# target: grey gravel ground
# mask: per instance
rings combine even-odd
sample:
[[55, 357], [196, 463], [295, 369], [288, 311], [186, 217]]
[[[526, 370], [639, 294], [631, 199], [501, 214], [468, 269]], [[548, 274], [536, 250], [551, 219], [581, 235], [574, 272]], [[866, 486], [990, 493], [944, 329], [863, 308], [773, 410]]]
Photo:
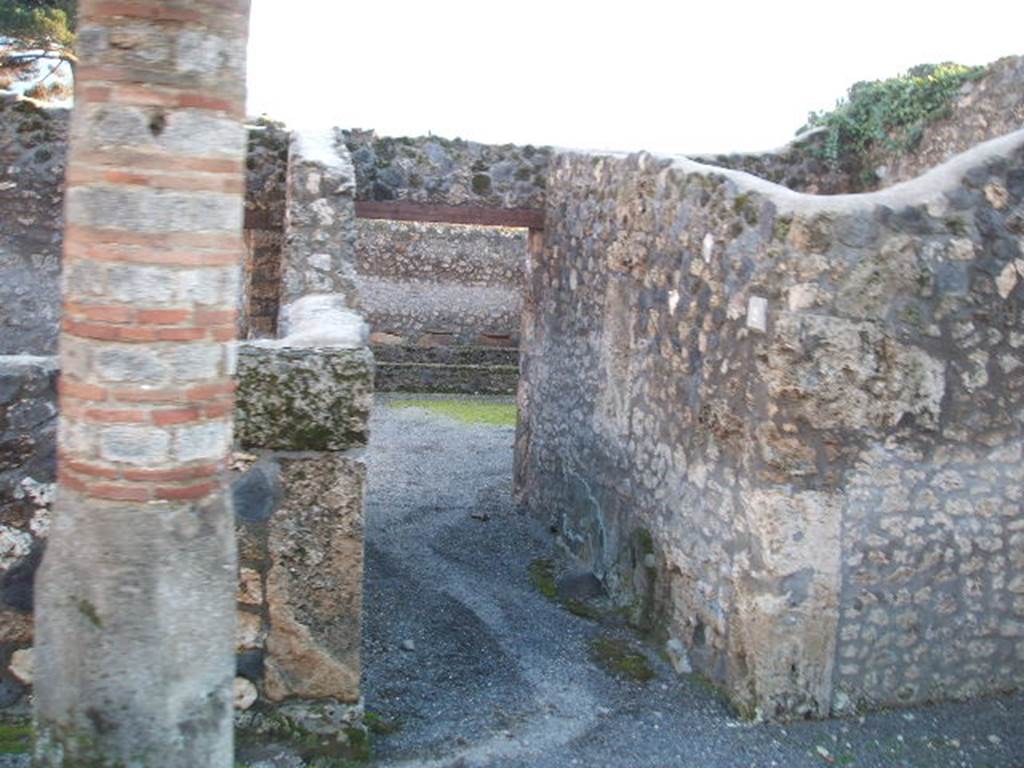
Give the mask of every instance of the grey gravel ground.
[[[367, 709], [397, 730], [374, 738], [374, 752], [379, 766], [499, 766], [531, 768], [578, 766], [722, 768], [844, 765], [865, 768], [1024, 767], [1024, 696], [877, 713], [865, 718], [781, 725], [749, 724], [736, 719], [714, 693], [689, 676], [678, 676], [654, 653], [623, 629], [611, 629], [575, 616], [541, 596], [530, 584], [526, 571], [532, 559], [552, 556], [553, 541], [511, 504], [512, 428], [463, 424], [423, 410], [392, 408], [385, 399], [375, 410], [367, 459], [369, 466], [364, 652], [364, 687]], [[589, 661], [589, 645], [594, 636], [608, 633], [632, 640], [648, 656], [657, 678], [646, 684], [618, 679]]]

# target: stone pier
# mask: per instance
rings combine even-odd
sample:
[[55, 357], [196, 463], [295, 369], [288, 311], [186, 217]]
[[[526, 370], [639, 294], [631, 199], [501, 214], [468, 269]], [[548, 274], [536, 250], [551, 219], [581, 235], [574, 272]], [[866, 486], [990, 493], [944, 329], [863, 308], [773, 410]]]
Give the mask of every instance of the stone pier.
[[242, 128], [248, 0], [222, 0], [106, 2], [81, 2], [76, 96], [67, 179], [60, 398], [58, 492], [46, 554], [37, 576], [35, 669], [36, 766], [166, 766], [227, 768], [233, 764], [232, 718], [235, 581], [234, 523], [226, 493], [226, 457], [231, 446], [234, 391], [232, 354], [242, 226], [244, 132]]

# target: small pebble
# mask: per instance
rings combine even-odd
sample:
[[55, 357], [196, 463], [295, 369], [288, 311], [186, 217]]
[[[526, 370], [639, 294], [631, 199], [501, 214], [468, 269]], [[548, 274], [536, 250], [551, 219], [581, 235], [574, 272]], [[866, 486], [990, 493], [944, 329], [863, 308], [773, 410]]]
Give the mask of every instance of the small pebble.
[[402, 650], [411, 652], [416, 650], [416, 647], [414, 641], [410, 639], [402, 640], [401, 646]]

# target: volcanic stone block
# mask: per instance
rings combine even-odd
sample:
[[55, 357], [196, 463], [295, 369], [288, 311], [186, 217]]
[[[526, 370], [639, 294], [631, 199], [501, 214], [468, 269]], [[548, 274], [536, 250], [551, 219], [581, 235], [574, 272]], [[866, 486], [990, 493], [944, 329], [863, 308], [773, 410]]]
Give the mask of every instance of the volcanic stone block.
[[27, 489], [30, 485], [48, 489], [55, 478], [56, 425], [57, 420], [56, 395], [57, 370], [54, 358], [25, 356], [0, 356], [0, 522], [24, 529], [38, 504]]
[[266, 647], [264, 688], [268, 698], [276, 702], [287, 698], [322, 699], [355, 702], [359, 697], [363, 556], [363, 502], [366, 469], [361, 462], [341, 455], [322, 455], [311, 458], [280, 458], [282, 483], [285, 489], [284, 503], [272, 514], [267, 530], [270, 565], [265, 586], [270, 626]]
[[239, 348], [236, 418], [237, 439], [243, 447], [299, 451], [338, 451], [366, 444], [373, 385], [373, 358], [368, 349], [286, 347], [269, 344], [245, 344]]

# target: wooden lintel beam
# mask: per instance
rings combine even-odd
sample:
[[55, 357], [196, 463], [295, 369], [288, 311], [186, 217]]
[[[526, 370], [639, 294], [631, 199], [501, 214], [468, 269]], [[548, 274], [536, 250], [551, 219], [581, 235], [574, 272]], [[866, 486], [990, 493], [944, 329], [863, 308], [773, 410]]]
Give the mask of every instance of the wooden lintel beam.
[[401, 201], [355, 201], [355, 211], [357, 218], [489, 226], [518, 227], [540, 230], [544, 228], [544, 211], [540, 209], [514, 208], [497, 208], [478, 206], [450, 206]]

